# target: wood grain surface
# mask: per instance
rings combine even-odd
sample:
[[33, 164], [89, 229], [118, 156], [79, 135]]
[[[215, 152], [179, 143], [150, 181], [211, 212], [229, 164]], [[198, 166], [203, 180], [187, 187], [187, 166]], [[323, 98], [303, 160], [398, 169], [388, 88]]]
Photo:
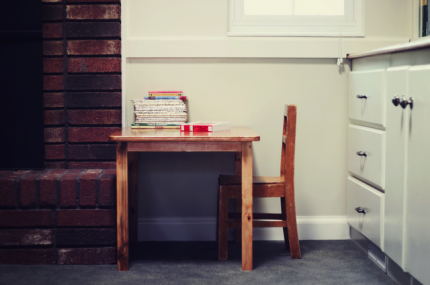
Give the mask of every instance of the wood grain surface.
[[117, 155], [116, 162], [117, 160], [117, 259], [118, 271], [129, 271], [129, 245], [128, 218], [128, 174], [127, 151], [127, 143], [118, 143], [116, 151]]
[[128, 152], [128, 190], [129, 200], [128, 198], [129, 204], [129, 243], [138, 242], [138, 186], [137, 182], [138, 172], [138, 152]]
[[[242, 168], [242, 161], [241, 163], [242, 156], [241, 149], [240, 151], [235, 153], [235, 176], [241, 176]], [[235, 212], [240, 214], [242, 209], [241, 188], [240, 186], [240, 196], [238, 196], [235, 200]], [[234, 229], [235, 238], [235, 242], [241, 242], [242, 238], [241, 231], [241, 229]], [[240, 215], [235, 218], [236, 223], [237, 222], [241, 222], [241, 215]]]
[[285, 199], [287, 218], [287, 223], [290, 252], [293, 259], [297, 258], [301, 258], [301, 253], [299, 243], [297, 228], [297, 224], [295, 204], [294, 186], [295, 152], [296, 123], [297, 110], [295, 105], [288, 105], [288, 118], [289, 122], [287, 126], [286, 160], [285, 173]]
[[243, 142], [242, 145], [242, 270], [253, 270], [253, 201], [253, 190], [252, 186], [253, 182], [252, 177], [253, 166], [252, 155], [252, 142]]
[[[231, 131], [211, 132], [182, 132], [173, 129], [161, 130], [152, 129], [132, 130], [128, 128], [110, 135], [110, 140], [118, 142], [117, 151], [117, 249], [118, 271], [124, 271], [129, 270], [129, 230], [130, 232], [130, 240], [134, 242], [137, 238], [133, 227], [136, 222], [137, 212], [137, 190], [137, 155], [133, 152], [168, 152], [172, 151], [209, 152], [236, 152], [235, 167], [235, 173], [240, 173], [242, 177], [242, 186], [238, 186], [238, 198], [244, 201], [241, 205], [242, 220], [237, 218], [236, 222], [242, 223], [242, 270], [252, 270], [252, 198], [252, 141], [259, 141], [260, 137], [250, 128], [242, 127], [232, 127]], [[218, 211], [222, 208], [225, 215], [225, 226], [219, 231], [217, 236], [220, 259], [227, 259], [228, 208], [228, 195], [225, 199], [219, 202]], [[127, 158], [127, 152], [130, 152], [130, 162]], [[130, 215], [128, 210], [130, 202]]]
[[163, 141], [157, 142], [147, 141], [145, 142], [129, 142], [128, 147], [129, 151], [139, 152], [235, 152], [241, 149], [241, 142], [183, 142]]
[[120, 141], [129, 142], [156, 141], [181, 141], [185, 142], [196, 141], [203, 141], [207, 142], [214, 141], [237, 141], [241, 142], [250, 141], [259, 141], [260, 137], [253, 129], [246, 127], [232, 127], [230, 131], [207, 132], [181, 132], [180, 130], [172, 129], [160, 129], [162, 130], [152, 129], [133, 130], [130, 128], [124, 128], [120, 131], [114, 133], [110, 136], [110, 140], [120, 142]]

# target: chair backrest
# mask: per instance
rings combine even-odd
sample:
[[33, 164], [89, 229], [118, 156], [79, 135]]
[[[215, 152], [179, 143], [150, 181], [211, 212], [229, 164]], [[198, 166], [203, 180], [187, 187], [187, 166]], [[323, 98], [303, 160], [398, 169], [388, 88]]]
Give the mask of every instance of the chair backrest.
[[283, 132], [282, 141], [281, 173], [281, 177], [283, 177], [286, 183], [288, 180], [288, 184], [291, 184], [290, 187], [294, 187], [294, 175], [295, 147], [296, 127], [296, 123], [297, 109], [296, 105], [285, 105], [284, 112]]

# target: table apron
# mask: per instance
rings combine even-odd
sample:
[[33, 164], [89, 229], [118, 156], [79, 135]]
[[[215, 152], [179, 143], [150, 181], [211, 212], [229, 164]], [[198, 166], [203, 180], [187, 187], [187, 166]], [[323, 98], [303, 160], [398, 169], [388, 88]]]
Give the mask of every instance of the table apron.
[[130, 152], [242, 152], [242, 142], [154, 142], [128, 142], [127, 151]]

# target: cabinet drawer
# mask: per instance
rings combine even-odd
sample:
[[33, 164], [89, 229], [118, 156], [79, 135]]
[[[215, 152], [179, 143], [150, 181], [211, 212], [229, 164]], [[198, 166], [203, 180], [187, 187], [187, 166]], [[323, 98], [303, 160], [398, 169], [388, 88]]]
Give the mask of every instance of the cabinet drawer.
[[[384, 250], [383, 232], [384, 210], [384, 194], [370, 186], [352, 177], [348, 177], [347, 186], [347, 218], [348, 224], [359, 231], [383, 250]], [[359, 213], [360, 210], [363, 210], [367, 213]], [[362, 209], [357, 209], [359, 207]]]
[[[358, 121], [356, 123], [364, 122], [374, 124], [385, 127], [385, 68], [376, 70], [361, 72], [351, 72], [349, 76], [349, 116], [351, 120]], [[359, 96], [366, 96], [367, 99], [362, 98], [362, 99], [356, 97]]]
[[354, 125], [350, 125], [348, 132], [348, 170], [353, 176], [357, 176], [381, 189], [385, 189], [385, 131], [378, 130]]

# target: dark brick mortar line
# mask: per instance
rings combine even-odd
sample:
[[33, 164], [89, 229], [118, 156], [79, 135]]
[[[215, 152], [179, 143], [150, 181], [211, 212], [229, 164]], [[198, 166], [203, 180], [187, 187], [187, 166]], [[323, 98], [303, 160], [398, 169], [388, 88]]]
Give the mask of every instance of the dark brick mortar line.
[[[65, 172], [58, 176], [55, 180], [55, 196], [56, 194], [55, 201], [55, 209], [60, 209], [60, 190], [60, 181], [63, 176], [70, 172], [70, 170], [66, 170]], [[55, 223], [55, 219], [53, 222], [53, 226]]]
[[[62, 27], [63, 41], [63, 75], [64, 73], [63, 80], [63, 85], [65, 90], [64, 94], [65, 99], [67, 96], [67, 92], [66, 88], [67, 84], [68, 68], [67, 43], [66, 25], [67, 11], [67, 5], [66, 1], [63, 1], [63, 23]], [[69, 128], [68, 121], [68, 113], [67, 111], [68, 109], [66, 104], [64, 104], [64, 118], [65, 126], [64, 124], [65, 142], [64, 152], [65, 168], [67, 169], [69, 168], [68, 163], [68, 126]], [[53, 257], [56, 259], [56, 256]]]
[[28, 172], [23, 174], [18, 177], [15, 178], [14, 183], [15, 204], [15, 209], [21, 209], [20, 204], [20, 182], [19, 184], [20, 179], [25, 177], [33, 173], [33, 170], [32, 170]]
[[[88, 75], [92, 76], [105, 75], [122, 75], [121, 72], [68, 72], [68, 75], [73, 76]], [[102, 57], [105, 58], [107, 57]], [[52, 75], [54, 75], [53, 73]], [[57, 73], [56, 75], [58, 75]]]
[[57, 259], [56, 250], [57, 252], [56, 243], [56, 210], [59, 209], [60, 201], [60, 180], [65, 174], [69, 172], [69, 170], [67, 170], [56, 178], [55, 181], [55, 204], [56, 204], [54, 209], [52, 209], [51, 219], [52, 227], [52, 236], [53, 264], [57, 264]]
[[40, 209], [40, 203], [41, 199], [40, 194], [41, 189], [40, 186], [40, 179], [44, 176], [52, 172], [52, 169], [49, 170], [44, 172], [35, 179], [36, 183], [36, 209]]
[[58, 249], [78, 248], [104, 248], [115, 247], [116, 243], [111, 243], [107, 244], [89, 244], [67, 245], [68, 244], [64, 245], [57, 246]]
[[106, 169], [102, 171], [96, 178], [96, 187], [95, 191], [97, 192], [95, 192], [96, 198], [96, 209], [99, 209], [99, 205], [100, 191], [100, 179], [102, 176], [106, 171]]
[[51, 245], [9, 245], [5, 246], [0, 246], [0, 249], [49, 249], [53, 246]]
[[70, 55], [69, 53], [68, 57], [71, 58], [101, 58], [99, 57], [108, 58], [121, 58], [121, 55], [105, 54], [95, 55]]
[[70, 93], [85, 92], [120, 92], [123, 90], [119, 89], [107, 89], [109, 90], [103, 89], [84, 89], [80, 90], [66, 89], [69, 91], [65, 91], [65, 93], [72, 92]]
[[81, 209], [80, 202], [80, 179], [86, 172], [86, 170], [83, 170], [77, 177], [75, 182], [76, 198], [76, 205], [77, 209]]
[[[94, 107], [88, 106], [90, 107], [70, 107], [67, 109], [72, 110], [121, 110], [121, 107]], [[118, 124], [119, 125], [121, 126], [122, 125]], [[46, 109], [48, 109], [47, 107]]]
[[117, 19], [66, 19], [66, 23], [95, 23], [93, 22], [100, 23], [121, 23], [121, 20]]
[[49, 75], [47, 76], [52, 75], [63, 75], [63, 72], [57, 72], [53, 73], [43, 73], [43, 75]]
[[92, 36], [94, 37], [67, 37], [67, 40], [71, 40], [75, 41], [82, 40], [99, 40], [97, 41], [106, 40], [121, 40], [121, 38], [117, 36], [107, 37], [96, 37]]

